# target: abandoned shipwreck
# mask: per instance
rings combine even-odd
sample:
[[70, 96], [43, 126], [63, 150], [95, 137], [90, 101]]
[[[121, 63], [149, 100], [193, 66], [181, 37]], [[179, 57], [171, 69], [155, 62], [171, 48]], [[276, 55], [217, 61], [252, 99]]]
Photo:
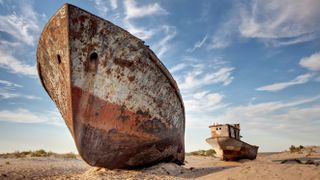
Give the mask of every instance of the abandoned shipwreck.
[[44, 28], [40, 38], [37, 50], [37, 66], [40, 79], [45, 90], [57, 106], [63, 118], [73, 137], [80, 156], [90, 165], [109, 168], [132, 168], [151, 165], [160, 162], [167, 162], [184, 163], [184, 145], [185, 115], [183, 102], [177, 84], [169, 72], [152, 51], [142, 41], [123, 29], [103, 19], [72, 5], [64, 4], [49, 21]]
[[247, 143], [240, 140], [241, 136], [240, 135], [240, 124], [215, 124], [208, 127], [211, 129], [211, 137], [206, 139], [206, 142], [210, 144], [213, 148], [215, 151], [217, 156], [221, 158], [223, 160], [228, 160], [251, 159], [251, 160], [255, 159], [257, 154], [258, 148], [258, 146], [251, 145]]

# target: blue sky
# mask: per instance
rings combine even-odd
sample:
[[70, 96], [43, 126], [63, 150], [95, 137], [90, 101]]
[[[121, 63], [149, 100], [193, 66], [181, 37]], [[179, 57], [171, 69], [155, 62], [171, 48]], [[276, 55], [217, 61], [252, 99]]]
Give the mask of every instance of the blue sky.
[[320, 0], [273, 0], [213, 1], [209, 0], [195, 1], [180, 0], [170, 1], [106, 0], [76, 1], [42, 1], [24, 0], [20, 1], [0, 0], [0, 152], [19, 150], [30, 150], [42, 148], [59, 152], [77, 152], [71, 136], [55, 105], [41, 86], [35, 67], [35, 54], [39, 36], [46, 22], [65, 2], [73, 4], [104, 18], [125, 29], [145, 41], [172, 73], [181, 91], [186, 109], [186, 151], [211, 148], [204, 140], [210, 136], [209, 125], [213, 123], [240, 123], [244, 140], [260, 146], [260, 151], [280, 151], [286, 149], [291, 145], [319, 145], [320, 127]]

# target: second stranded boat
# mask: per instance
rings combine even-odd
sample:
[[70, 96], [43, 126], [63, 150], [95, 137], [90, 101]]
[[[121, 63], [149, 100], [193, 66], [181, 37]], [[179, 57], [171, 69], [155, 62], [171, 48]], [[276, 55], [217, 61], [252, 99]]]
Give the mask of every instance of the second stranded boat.
[[206, 142], [210, 144], [212, 146], [215, 151], [217, 156], [221, 158], [223, 160], [228, 160], [226, 161], [232, 160], [247, 159], [251, 159], [251, 160], [255, 159], [257, 154], [258, 148], [258, 146], [251, 145], [247, 143], [240, 140], [241, 136], [240, 135], [240, 124], [215, 124], [208, 127], [211, 129], [211, 137], [207, 139], [206, 138]]
[[37, 50], [37, 65], [39, 76], [43, 86], [51, 98], [55, 102], [73, 137], [80, 156], [90, 165], [109, 168], [133, 168], [150, 165], [160, 162], [169, 162], [184, 163], [184, 140], [185, 120], [184, 105], [178, 88], [175, 81], [169, 72], [152, 51], [142, 41], [123, 29], [103, 19], [72, 5], [66, 4], [57, 11], [44, 28], [40, 38]]

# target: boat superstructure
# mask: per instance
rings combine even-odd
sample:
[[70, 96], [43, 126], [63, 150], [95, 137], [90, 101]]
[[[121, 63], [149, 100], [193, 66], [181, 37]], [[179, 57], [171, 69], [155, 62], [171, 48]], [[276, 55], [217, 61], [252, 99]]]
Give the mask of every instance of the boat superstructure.
[[214, 124], [210, 126], [209, 127], [211, 131], [211, 137], [206, 139], [206, 142], [210, 144], [213, 148], [215, 151], [217, 156], [221, 158], [223, 160], [232, 160], [245, 159], [243, 158], [250, 159], [255, 159], [257, 154], [258, 148], [258, 146], [251, 145], [247, 143], [240, 140], [241, 139], [240, 132], [240, 124]]

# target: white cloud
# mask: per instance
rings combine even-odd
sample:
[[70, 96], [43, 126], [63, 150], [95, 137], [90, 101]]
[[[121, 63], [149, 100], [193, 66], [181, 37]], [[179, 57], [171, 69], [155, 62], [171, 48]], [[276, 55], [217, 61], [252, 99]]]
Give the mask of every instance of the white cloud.
[[299, 63], [302, 67], [306, 68], [312, 71], [320, 71], [320, 52], [316, 53], [311, 55], [312, 56], [302, 58]]
[[15, 93], [11, 91], [3, 90], [5, 89], [0, 89], [0, 101], [6, 99], [19, 98], [23, 98], [31, 100], [39, 100], [42, 98], [34, 96], [30, 95], [24, 95], [17, 93]]
[[[216, 89], [216, 86], [225, 86], [231, 83], [233, 79], [232, 73], [234, 69], [233, 67], [229, 67], [227, 62], [223, 61], [220, 56], [213, 59], [207, 60], [201, 60], [191, 57], [184, 57], [184, 63], [178, 64], [172, 67], [170, 71], [174, 75], [176, 79], [184, 101], [186, 113], [187, 127], [197, 127], [205, 121], [212, 118], [209, 114], [215, 112], [222, 108], [224, 108], [229, 105], [223, 102], [224, 98], [225, 97], [223, 93], [216, 92], [212, 92], [213, 89]], [[173, 73], [178, 71], [180, 73]]]
[[225, 106], [222, 103], [222, 101], [224, 97], [224, 95], [217, 93], [210, 93], [207, 91], [199, 91], [201, 92], [197, 92], [190, 98], [186, 98], [184, 101], [185, 106], [188, 113], [207, 112], [209, 112]]
[[9, 34], [17, 40], [17, 41], [33, 46], [35, 41], [35, 37], [40, 30], [39, 23], [39, 19], [42, 15], [37, 14], [30, 3], [21, 2], [19, 5], [20, 11], [18, 15], [16, 12], [8, 15], [0, 15], [0, 31], [3, 31]]
[[113, 10], [118, 8], [117, 0], [110, 0], [110, 4]]
[[4, 99], [9, 99], [19, 97], [19, 95], [15, 93], [10, 92], [3, 90], [0, 89], [0, 101]]
[[13, 92], [17, 89], [15, 88], [21, 88], [24, 86], [8, 81], [4, 80], [0, 80], [0, 100], [6, 99], [17, 98], [24, 98], [32, 100], [38, 99], [42, 99], [39, 97], [37, 97], [29, 95], [24, 95], [17, 93]]
[[140, 27], [138, 27], [135, 25], [130, 21], [126, 19], [123, 22], [126, 27], [127, 31], [128, 31], [132, 34], [140, 38], [140, 39], [144, 39], [145, 40], [149, 39], [155, 34], [156, 30], [157, 29], [148, 29]]
[[239, 38], [253, 38], [263, 42], [267, 45], [278, 47], [279, 46], [285, 46], [314, 40], [320, 37], [320, 25], [317, 20], [320, 19], [320, 1], [316, 0], [308, 0], [304, 1], [298, 0], [271, 0], [267, 1], [255, 0], [250, 0], [245, 3], [234, 3], [233, 7], [227, 15], [225, 20], [211, 38], [211, 42], [208, 43], [208, 49], [217, 49], [224, 48], [230, 45], [231, 43]]
[[21, 85], [13, 83], [13, 82], [8, 81], [4, 80], [0, 80], [0, 100], [5, 99], [14, 98], [19, 96], [18, 94], [10, 92], [13, 91], [18, 87], [18, 88], [22, 87]]
[[164, 9], [157, 3], [150, 4], [141, 6], [138, 7], [135, 1], [136, 0], [125, 0], [124, 3], [126, 18], [127, 19], [139, 18], [152, 15], [159, 15], [168, 14], [168, 12]]
[[317, 80], [316, 81], [320, 78], [313, 72], [317, 72], [320, 71], [320, 53], [318, 52], [319, 53], [315, 53], [307, 57], [302, 58], [299, 63], [301, 66], [311, 71], [311, 72], [297, 76], [296, 78], [290, 81], [286, 82], [275, 83], [273, 84], [260, 87], [259, 87], [255, 90], [262, 91], [276, 92], [295, 85], [302, 84], [306, 83], [313, 79]]
[[107, 1], [103, 0], [95, 0], [94, 3], [95, 3], [95, 7], [98, 11], [101, 16], [105, 16], [107, 13], [109, 9], [108, 8]]
[[32, 112], [30, 110], [22, 108], [17, 108], [19, 109], [9, 110], [1, 110], [0, 113], [0, 121], [12, 122], [21, 123], [44, 123], [58, 125], [64, 124], [60, 114], [56, 111], [49, 111], [44, 113], [40, 113]]
[[134, 0], [125, 0], [124, 3], [125, 16], [123, 20], [124, 25], [129, 32], [134, 35], [140, 38], [145, 40], [151, 38], [155, 33], [159, 31], [159, 28], [151, 28], [139, 27], [134, 24], [133, 20], [136, 19], [145, 17], [150, 16], [159, 15], [163, 15], [168, 14], [166, 10], [165, 10], [157, 3], [150, 4], [146, 5], [138, 6]]
[[225, 48], [229, 46], [231, 42], [230, 42], [231, 40], [227, 38], [225, 37], [227, 36], [214, 35], [212, 38], [212, 40], [208, 47], [208, 49], [220, 49]]
[[155, 50], [158, 57], [161, 58], [171, 47], [169, 43], [175, 36], [176, 35], [176, 31], [175, 27], [165, 25], [161, 28], [162, 30], [160, 31], [164, 33], [164, 37], [162, 37], [160, 41], [153, 46], [153, 47]]
[[41, 98], [36, 96], [28, 95], [21, 95], [19, 96], [30, 100], [39, 100], [43, 98]]
[[[238, 29], [234, 28], [238, 26], [238, 19], [234, 19], [230, 18], [229, 20], [222, 24], [220, 28], [216, 31], [210, 39], [210, 41], [208, 44], [207, 48], [210, 49], [221, 49], [227, 47], [231, 44], [231, 41], [235, 39], [235, 35], [237, 30]], [[233, 15], [232, 17], [234, 17]]]
[[201, 41], [197, 41], [194, 45], [193, 48], [187, 49], [187, 52], [191, 53], [192, 52], [196, 50], [197, 49], [202, 47], [206, 41], [208, 37], [208, 35], [206, 35]]
[[182, 90], [186, 90], [196, 88], [194, 87], [200, 88], [206, 85], [221, 83], [225, 86], [229, 85], [232, 81], [234, 77], [231, 75], [234, 68], [228, 67], [223, 67], [212, 73], [206, 72], [204, 72], [202, 68], [196, 68], [192, 71], [186, 75], [185, 79], [180, 83], [179, 84], [179, 88]]
[[35, 77], [37, 74], [35, 65], [32, 66], [24, 63], [11, 55], [6, 53], [4, 50], [0, 49], [0, 67], [5, 69], [9, 70], [9, 72], [16, 74], [26, 75], [28, 76]]
[[113, 20], [111, 21], [115, 24], [119, 24], [120, 26], [121, 22], [119, 21], [118, 21], [121, 16], [121, 11], [118, 10], [118, 1], [116, 0], [89, 0], [92, 1], [94, 4], [94, 6], [98, 12], [98, 14], [102, 17], [106, 19]]
[[16, 87], [20, 88], [24, 86], [5, 80], [0, 80], [0, 87], [6, 89], [11, 90], [15, 90]]
[[170, 72], [173, 73], [177, 72], [185, 68], [187, 65], [183, 63], [179, 64], [178, 64], [174, 66], [169, 69]]
[[302, 84], [309, 82], [312, 77], [312, 74], [308, 73], [306, 74], [300, 75], [298, 76], [294, 79], [290, 81], [286, 82], [275, 83], [270, 85], [263, 86], [256, 89], [256, 90], [261, 91], [263, 91], [276, 92], [295, 85]]
[[289, 45], [312, 40], [320, 37], [320, 24], [317, 22], [320, 17], [320, 1], [316, 0], [308, 0], [304, 1], [296, 0], [284, 0], [280, 1], [276, 0], [271, 0], [269, 1], [252, 1], [249, 6], [241, 9], [240, 12], [240, 22], [241, 20], [239, 31], [243, 37], [252, 38], [258, 38], [277, 46], [280, 45]]
[[[320, 96], [313, 96], [315, 97], [306, 98], [302, 100], [297, 100], [286, 102], [276, 101], [266, 102], [254, 104], [250, 104], [237, 106], [227, 108], [222, 115], [216, 116], [215, 115], [215, 119], [217, 119], [222, 123], [234, 123], [239, 122], [243, 125], [258, 131], [267, 129], [270, 131], [275, 131], [279, 130], [280, 132], [285, 133], [282, 131], [291, 132], [307, 132], [311, 130], [315, 131], [319, 129], [320, 123], [320, 115], [318, 111], [320, 107], [318, 105], [312, 106], [306, 106], [307, 104], [312, 103], [320, 100]], [[317, 127], [312, 127], [317, 124]]]

